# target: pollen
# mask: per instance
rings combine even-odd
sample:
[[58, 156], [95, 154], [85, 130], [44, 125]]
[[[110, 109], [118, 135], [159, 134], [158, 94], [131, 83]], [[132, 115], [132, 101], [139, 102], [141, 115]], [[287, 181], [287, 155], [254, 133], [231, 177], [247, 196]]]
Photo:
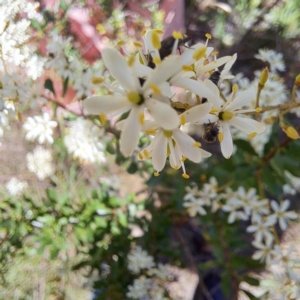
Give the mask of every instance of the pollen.
[[159, 65], [161, 62], [161, 61], [160, 57], [157, 56], [153, 58], [153, 61], [155, 65]]
[[238, 91], [238, 85], [236, 84], [234, 84], [232, 88], [232, 92], [235, 93]]
[[206, 53], [207, 47], [203, 47], [198, 49], [194, 52], [193, 56], [193, 60], [194, 59], [197, 61], [201, 59], [201, 58], [205, 58], [206, 57]]
[[135, 56], [133, 55], [131, 55], [128, 60], [128, 64], [130, 68], [131, 67], [134, 65], [135, 60]]
[[252, 132], [254, 133], [250, 133], [248, 136], [248, 139], [250, 139], [254, 138], [257, 134], [256, 132]]
[[104, 82], [104, 78], [102, 77], [93, 77], [91, 81], [92, 81], [93, 84], [100, 84]]
[[222, 112], [219, 114], [219, 118], [222, 120], [227, 121], [231, 120], [234, 116], [233, 113], [232, 113], [228, 111], [224, 111], [226, 112]]
[[151, 135], [155, 135], [156, 134], [156, 130], [154, 129], [149, 129], [145, 131], [146, 134]]
[[160, 96], [161, 92], [161, 91], [159, 87], [153, 83], [150, 83], [150, 86], [153, 91], [155, 94], [159, 94]]
[[155, 49], [160, 49], [161, 47], [161, 42], [159, 37], [157, 31], [153, 31], [151, 36], [151, 40], [152, 44]]
[[145, 158], [148, 159], [150, 156], [150, 154], [148, 150], [146, 149], [144, 149], [143, 152]]
[[173, 133], [172, 131], [164, 130], [163, 133], [166, 138], [168, 138], [168, 139], [172, 137]]
[[124, 45], [126, 43], [122, 40], [120, 40], [117, 44], [118, 47], [120, 47]]
[[212, 38], [211, 34], [207, 33], [206, 32], [205, 37], [208, 39], [212, 39]]
[[143, 36], [146, 34], [147, 30], [145, 29], [143, 29], [141, 33], [142, 37]]
[[200, 142], [196, 142], [192, 145], [195, 147], [200, 148], [201, 147], [201, 143]]
[[218, 138], [219, 142], [222, 142], [224, 138], [224, 136], [223, 132], [219, 132], [218, 134]]
[[175, 39], [180, 40], [178, 39], [183, 39], [183, 34], [182, 36], [181, 32], [175, 31], [173, 31], [172, 35], [174, 38]]
[[183, 65], [182, 68], [183, 71], [189, 72], [190, 71], [194, 71], [194, 69], [193, 65]]
[[260, 107], [258, 107], [254, 110], [259, 113], [260, 112], [262, 111], [262, 108]]
[[142, 153], [140, 151], [138, 154], [138, 158], [141, 160], [143, 160], [144, 159]]
[[219, 111], [215, 108], [212, 108], [209, 113], [212, 114], [214, 114], [218, 112]]
[[183, 178], [187, 179], [191, 178], [190, 177], [188, 174], [184, 173], [182, 175]]
[[160, 175], [158, 172], [154, 172], [154, 176], [157, 177]]
[[144, 125], [144, 113], [142, 112], [140, 112], [138, 116], [139, 123], [142, 125]]
[[100, 113], [99, 118], [101, 125], [105, 126], [104, 125], [106, 124], [107, 118], [105, 114], [101, 114]]
[[135, 40], [134, 45], [136, 48], [142, 48], [143, 47], [141, 43], [136, 41]]
[[186, 123], [186, 116], [185, 115], [181, 115], [180, 118], [180, 123], [181, 125], [185, 125]]
[[216, 56], [217, 56], [219, 52], [217, 51], [213, 51], [211, 54], [211, 55]]

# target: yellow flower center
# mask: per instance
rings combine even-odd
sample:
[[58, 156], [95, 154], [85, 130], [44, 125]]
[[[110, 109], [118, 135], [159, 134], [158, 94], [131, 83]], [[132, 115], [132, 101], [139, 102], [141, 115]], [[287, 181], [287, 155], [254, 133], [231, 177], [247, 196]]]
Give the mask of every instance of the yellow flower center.
[[152, 44], [155, 49], [160, 49], [161, 47], [161, 42], [158, 34], [157, 31], [152, 31], [151, 40]]
[[163, 133], [166, 138], [168, 138], [168, 139], [172, 137], [173, 133], [172, 131], [164, 130]]
[[136, 92], [128, 92], [127, 95], [128, 100], [132, 103], [135, 104], [139, 105], [143, 103], [144, 101], [144, 97], [138, 93]]
[[222, 112], [219, 114], [219, 118], [224, 121], [228, 121], [232, 119], [234, 117], [233, 113], [232, 113], [228, 111], [224, 111], [226, 112]]

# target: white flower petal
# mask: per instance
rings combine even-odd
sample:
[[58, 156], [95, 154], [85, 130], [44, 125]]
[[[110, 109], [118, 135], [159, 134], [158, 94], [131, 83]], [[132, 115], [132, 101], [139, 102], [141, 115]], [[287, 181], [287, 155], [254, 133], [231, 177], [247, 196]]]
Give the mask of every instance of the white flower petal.
[[198, 122], [199, 120], [200, 119], [206, 117], [209, 113], [209, 112], [212, 108], [212, 104], [210, 103], [206, 103], [198, 105], [197, 105], [187, 110], [183, 113], [180, 116], [180, 117], [185, 116], [186, 120], [186, 122]]
[[178, 115], [174, 109], [169, 105], [162, 102], [156, 100], [152, 98], [149, 98], [145, 100], [145, 105], [151, 115], [159, 125], [163, 128], [167, 130], [171, 130], [179, 126], [180, 121]]
[[229, 123], [236, 128], [248, 134], [254, 133], [255, 131], [258, 135], [259, 134], [265, 131], [266, 127], [265, 125], [253, 119], [235, 116], [230, 120], [227, 122]]
[[129, 110], [132, 106], [132, 105], [128, 100], [126, 97], [122, 96], [108, 95], [110, 96], [94, 96], [90, 97], [83, 101], [83, 107], [91, 114], [95, 114], [97, 115], [103, 113], [107, 114], [118, 111], [121, 112], [125, 112]]
[[174, 131], [173, 129], [173, 137], [183, 155], [187, 157], [190, 160], [196, 163], [199, 163], [202, 159], [200, 148], [194, 146], [195, 142], [195, 140], [191, 137], [183, 132], [179, 129], [175, 129]]
[[126, 62], [123, 56], [116, 50], [112, 48], [107, 48], [103, 50], [102, 51], [102, 57], [105, 65], [111, 74], [122, 86], [124, 88], [128, 91], [132, 91], [136, 90], [137, 85], [136, 84], [136, 80], [132, 72]]
[[227, 122], [222, 122], [223, 134], [223, 139], [221, 143], [220, 141], [221, 151], [222, 153], [225, 158], [229, 159], [231, 156], [233, 152], [233, 143], [232, 138], [228, 124], [225, 123]]
[[215, 70], [215, 69], [229, 61], [232, 57], [230, 56], [223, 56], [225, 57], [218, 58], [218, 59], [211, 62], [203, 66], [197, 70], [197, 75], [200, 76], [200, 75], [210, 71]]
[[140, 130], [140, 125], [139, 121], [138, 116], [140, 112], [140, 108], [133, 108], [130, 113], [123, 127], [120, 138], [120, 149], [123, 155], [126, 157], [130, 156], [135, 149], [138, 143]]
[[156, 67], [146, 81], [143, 86], [143, 90], [145, 91], [149, 88], [151, 83], [156, 85], [158, 86], [162, 83], [166, 81], [171, 79], [175, 74], [181, 70], [180, 61], [180, 57], [176, 55], [177, 56], [170, 56], [166, 58], [157, 66]]
[[226, 111], [233, 111], [237, 109], [239, 109], [246, 105], [249, 105], [251, 100], [254, 99], [255, 99], [255, 93], [254, 89], [251, 88], [242, 92], [226, 107]]
[[281, 203], [281, 209], [279, 210], [284, 211], [288, 210], [287, 209], [290, 205], [290, 201], [286, 199]]
[[167, 154], [167, 140], [162, 131], [154, 138], [155, 140], [155, 144], [152, 155], [152, 162], [154, 169], [158, 172], [160, 172], [164, 167], [166, 162]]

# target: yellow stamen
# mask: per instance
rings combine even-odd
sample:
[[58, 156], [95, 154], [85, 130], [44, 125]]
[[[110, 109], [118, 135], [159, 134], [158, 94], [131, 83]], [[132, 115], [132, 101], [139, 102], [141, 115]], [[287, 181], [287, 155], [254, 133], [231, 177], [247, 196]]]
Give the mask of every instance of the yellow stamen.
[[260, 112], [262, 111], [262, 108], [260, 107], [258, 107], [254, 110], [259, 113]]
[[144, 125], [144, 113], [142, 112], [140, 112], [138, 116], [139, 122], [141, 125]]
[[234, 84], [232, 88], [232, 92], [235, 93], [238, 91], [238, 85], [236, 84]]
[[148, 159], [150, 156], [150, 154], [147, 149], [144, 149], [143, 152], [145, 158]]
[[156, 56], [158, 57], [155, 57], [154, 56], [153, 61], [155, 65], [159, 65], [161, 62], [161, 61], [160, 57]]
[[196, 142], [192, 145], [195, 147], [200, 148], [201, 147], [201, 143], [200, 142]]
[[141, 33], [142, 37], [143, 36], [146, 34], [147, 30], [145, 29], [143, 29]]
[[96, 28], [97, 30], [100, 34], [105, 34], [106, 32], [106, 31], [105, 27], [101, 24], [97, 24]]
[[150, 83], [150, 86], [153, 91], [155, 94], [159, 94], [160, 96], [161, 92], [161, 91], [159, 87], [153, 83]]
[[183, 163], [187, 158], [188, 157], [182, 156], [182, 159], [181, 159]]
[[180, 117], [180, 121], [181, 125], [185, 125], [186, 123], [186, 116], [185, 115], [181, 115]]
[[135, 60], [135, 56], [133, 55], [131, 55], [128, 60], [128, 64], [130, 68], [131, 67], [134, 65]]
[[218, 112], [218, 109], [214, 108], [212, 108], [209, 113], [212, 114], [214, 114]]
[[128, 100], [134, 104], [141, 104], [143, 101], [143, 97], [139, 94], [136, 92], [128, 92], [127, 95]]
[[172, 35], [174, 38], [175, 39], [179, 39], [177, 40], [182, 39], [183, 39], [183, 35], [179, 32], [177, 31], [173, 31]]
[[144, 46], [142, 44], [136, 41], [135, 40], [134, 45], [136, 48], [141, 48]]
[[172, 137], [173, 133], [172, 131], [164, 130], [163, 133], [166, 138], [168, 138], [168, 139]]
[[122, 40], [120, 40], [117, 44], [118, 47], [120, 47], [124, 45], [126, 43]]
[[102, 114], [99, 115], [99, 119], [102, 126], [103, 124], [103, 127], [106, 123], [107, 119], [106, 115], [102, 113]]
[[212, 39], [212, 38], [211, 34], [207, 33], [206, 32], [205, 37], [208, 39]]
[[93, 77], [91, 81], [92, 81], [93, 84], [100, 84], [104, 82], [104, 78], [102, 77]]
[[152, 44], [155, 49], [160, 49], [161, 47], [161, 42], [159, 37], [157, 31], [152, 31], [151, 40]]
[[187, 72], [190, 71], [194, 71], [194, 69], [193, 65], [188, 65], [190, 66], [186, 65], [183, 65], [182, 68], [182, 70]]
[[223, 132], [219, 132], [218, 134], [218, 138], [219, 142], [222, 142], [224, 138], [224, 136]]
[[298, 133], [295, 128], [294, 128], [291, 126], [283, 126], [282, 129], [286, 134], [289, 138], [294, 139], [299, 139], [300, 137]]
[[214, 56], [218, 55], [219, 52], [218, 51], [214, 51], [210, 54]]
[[160, 175], [158, 172], [154, 172], [154, 176], [157, 177]]
[[188, 174], [184, 173], [182, 175], [183, 178], [187, 179], [191, 178], [190, 177]]
[[226, 112], [221, 112], [219, 117], [220, 117], [221, 120], [227, 121], [231, 120], [234, 116], [233, 113], [232, 113], [228, 111], [224, 111]]
[[151, 135], [155, 135], [156, 134], [156, 130], [154, 129], [149, 129], [145, 131], [146, 134]]
[[254, 133], [250, 133], [248, 136], [248, 139], [250, 139], [254, 138], [257, 134], [256, 132], [252, 132]]
[[179, 167], [178, 165], [174, 165], [173, 167], [176, 171], [177, 169], [178, 171]]
[[201, 58], [205, 58], [206, 57], [206, 53], [207, 47], [203, 47], [198, 49], [194, 52], [193, 56], [193, 60], [194, 59], [197, 61], [201, 59]]
[[143, 160], [143, 156], [141, 152], [139, 152], [138, 155], [139, 159], [142, 160]]
[[156, 34], [162, 35], [163, 33], [163, 31], [159, 29], [153, 29], [158, 33]]

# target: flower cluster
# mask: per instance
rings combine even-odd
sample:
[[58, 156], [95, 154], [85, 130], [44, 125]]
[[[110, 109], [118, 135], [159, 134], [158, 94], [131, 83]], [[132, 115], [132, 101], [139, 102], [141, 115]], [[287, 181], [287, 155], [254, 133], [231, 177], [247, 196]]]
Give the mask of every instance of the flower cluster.
[[131, 299], [159, 299], [163, 300], [172, 299], [174, 298], [167, 297], [168, 292], [166, 287], [167, 283], [174, 280], [174, 276], [171, 270], [169, 265], [165, 265], [161, 264], [155, 265], [153, 257], [139, 247], [137, 247], [128, 254], [128, 268], [132, 273], [136, 275], [140, 275], [140, 277], [134, 280], [133, 285], [129, 285], [128, 288], [127, 297]]
[[[233, 78], [229, 73], [231, 67], [236, 59], [236, 55], [217, 58], [213, 48], [208, 46], [208, 41], [211, 37], [208, 34], [206, 43], [198, 43], [189, 48], [181, 47], [182, 52], [179, 56], [177, 49], [187, 40], [179, 33], [174, 31], [173, 36], [161, 41], [157, 30], [150, 30], [144, 34], [144, 48], [140, 43], [136, 42], [137, 53], [129, 56], [127, 60], [116, 49], [108, 48], [102, 51], [103, 62], [116, 82], [104, 82], [109, 94], [89, 97], [83, 103], [84, 108], [91, 114], [95, 114], [107, 117], [118, 116], [127, 112], [127, 116], [115, 125], [121, 130], [120, 149], [124, 156], [130, 156], [137, 146], [141, 132], [154, 137], [149, 146], [139, 152], [138, 157], [142, 160], [152, 157], [152, 162], [157, 176], [164, 167], [168, 156], [171, 165], [174, 169], [183, 168], [183, 177], [188, 178], [184, 165], [185, 158], [197, 163], [211, 154], [200, 148], [201, 144], [182, 130], [185, 124], [203, 124], [203, 139], [209, 142], [213, 142], [218, 138], [223, 156], [229, 159], [233, 152], [233, 143], [231, 133], [231, 126], [245, 132], [250, 139], [265, 131], [265, 125], [249, 117], [249, 113], [260, 112], [260, 107], [249, 107], [252, 100], [255, 100], [255, 92], [250, 89], [237, 94], [238, 88], [235, 84], [229, 96], [225, 98], [218, 88], [220, 82]], [[218, 68], [223, 65], [221, 73]]]
[[12, 177], [6, 184], [6, 188], [9, 194], [13, 196], [17, 196], [21, 194], [25, 188], [26, 189], [28, 187], [28, 183], [25, 181], [21, 181], [16, 178], [16, 177]]
[[[276, 200], [262, 199], [257, 195], [255, 188], [251, 188], [247, 191], [241, 186], [235, 191], [229, 188], [222, 192], [215, 178], [213, 177], [200, 189], [195, 185], [186, 188], [187, 192], [184, 198], [185, 203], [183, 204], [192, 218], [197, 215], [206, 215], [208, 210], [215, 212], [220, 209], [228, 214], [228, 223], [232, 223], [239, 220], [252, 222], [246, 229], [246, 231], [255, 235], [252, 244], [256, 249], [252, 257], [255, 260], [259, 260], [265, 262], [267, 267], [282, 266], [281, 275], [285, 283], [279, 284], [284, 291], [293, 289], [298, 286], [297, 293], [299, 293], [300, 280], [299, 271], [299, 263], [294, 259], [293, 248], [287, 251], [283, 250], [278, 241], [277, 232], [275, 226], [278, 225], [282, 231], [286, 230], [290, 221], [298, 219], [298, 214], [293, 211], [289, 211], [290, 201], [287, 199], [279, 203]], [[286, 278], [289, 278], [288, 283]]]

